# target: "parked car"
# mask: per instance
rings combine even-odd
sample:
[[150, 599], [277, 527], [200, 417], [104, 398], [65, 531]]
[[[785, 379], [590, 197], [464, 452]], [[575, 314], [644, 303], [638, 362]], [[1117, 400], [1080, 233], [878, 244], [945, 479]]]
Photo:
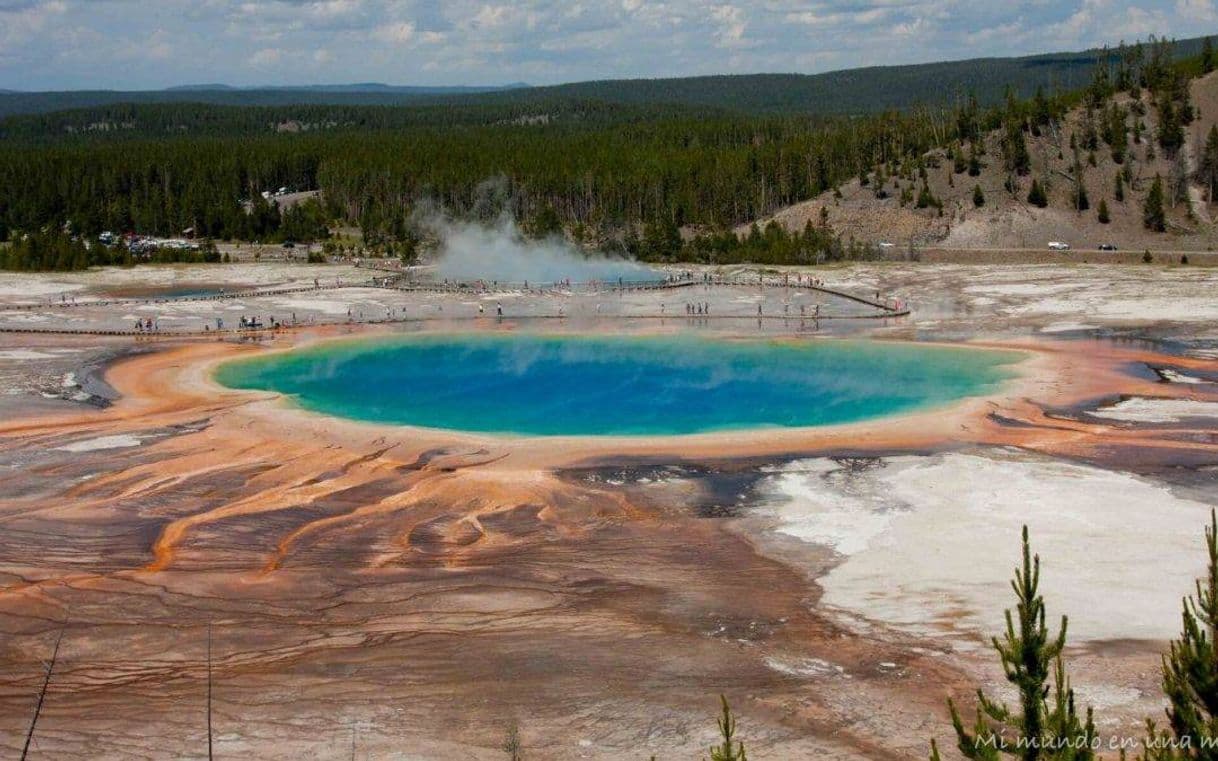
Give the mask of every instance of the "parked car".
[[1107, 243], [1098, 245], [1098, 250], [1103, 251], [1117, 251], [1118, 249], [1115, 244]]
[[1048, 249], [1056, 251], [1067, 251], [1071, 248], [1069, 244], [1063, 242], [1055, 241], [1051, 241], [1048, 245]]

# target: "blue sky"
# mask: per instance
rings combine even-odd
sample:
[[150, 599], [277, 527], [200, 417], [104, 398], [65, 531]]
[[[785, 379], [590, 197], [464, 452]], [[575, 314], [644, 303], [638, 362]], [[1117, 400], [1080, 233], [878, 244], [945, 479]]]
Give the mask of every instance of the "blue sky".
[[525, 82], [540, 84], [601, 78], [677, 76], [708, 73], [815, 72], [859, 66], [1078, 49], [1155, 34], [1188, 38], [1218, 30], [1216, 0], [816, 0], [724, 0], [716, 3], [693, 0], [245, 0], [0, 0], [0, 88], [31, 90], [93, 88], [139, 89], [208, 82], [242, 85], [364, 82], [441, 85]]

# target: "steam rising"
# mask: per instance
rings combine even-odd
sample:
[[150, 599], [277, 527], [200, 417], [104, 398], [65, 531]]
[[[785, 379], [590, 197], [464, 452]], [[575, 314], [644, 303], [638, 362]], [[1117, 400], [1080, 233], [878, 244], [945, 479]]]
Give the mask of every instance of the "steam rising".
[[487, 223], [456, 220], [434, 213], [416, 222], [439, 239], [439, 256], [436, 265], [436, 277], [465, 281], [480, 280], [517, 283], [552, 283], [569, 279], [574, 282], [597, 280], [606, 282], [652, 280], [662, 279], [662, 273], [628, 259], [586, 254], [557, 236], [538, 241], [528, 239], [521, 233], [511, 215], [506, 213]]

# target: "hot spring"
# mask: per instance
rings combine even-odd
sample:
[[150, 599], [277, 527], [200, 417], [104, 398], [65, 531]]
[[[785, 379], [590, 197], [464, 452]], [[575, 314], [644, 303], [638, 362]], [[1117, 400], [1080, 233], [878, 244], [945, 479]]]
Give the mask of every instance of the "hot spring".
[[358, 420], [470, 432], [529, 435], [670, 435], [774, 427], [805, 427], [847, 423], [923, 409], [990, 392], [1013, 375], [1012, 366], [1024, 356], [1019, 353], [865, 341], [728, 340], [685, 335], [635, 337], [447, 334], [335, 341], [272, 355], [229, 362], [216, 369], [216, 380], [232, 388], [280, 392], [307, 410]]

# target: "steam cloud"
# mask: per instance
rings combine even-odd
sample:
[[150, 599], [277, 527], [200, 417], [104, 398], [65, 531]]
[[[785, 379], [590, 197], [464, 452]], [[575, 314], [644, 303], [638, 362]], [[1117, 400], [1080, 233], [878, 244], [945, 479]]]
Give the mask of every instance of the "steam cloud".
[[492, 222], [472, 222], [452, 219], [435, 212], [415, 221], [439, 239], [439, 256], [436, 265], [436, 277], [468, 281], [477, 279], [504, 282], [552, 283], [568, 279], [575, 281], [599, 280], [603, 282], [653, 280], [663, 277], [657, 271], [628, 259], [586, 254], [557, 237], [538, 241], [527, 239], [518, 228], [510, 214], [504, 213]]

